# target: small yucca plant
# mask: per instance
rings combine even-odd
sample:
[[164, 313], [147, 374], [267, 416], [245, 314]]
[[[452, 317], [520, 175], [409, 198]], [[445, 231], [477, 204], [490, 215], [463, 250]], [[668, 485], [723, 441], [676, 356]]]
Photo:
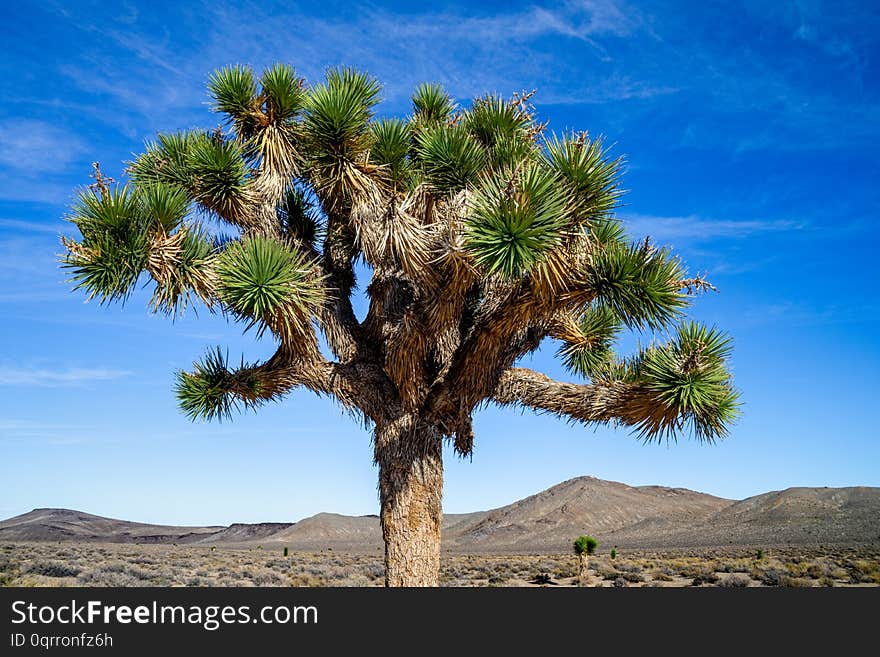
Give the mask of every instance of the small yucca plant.
[[582, 535], [575, 540], [573, 544], [574, 551], [578, 559], [578, 576], [581, 581], [586, 577], [588, 569], [588, 560], [589, 556], [594, 554], [599, 542], [594, 537], [586, 535]]

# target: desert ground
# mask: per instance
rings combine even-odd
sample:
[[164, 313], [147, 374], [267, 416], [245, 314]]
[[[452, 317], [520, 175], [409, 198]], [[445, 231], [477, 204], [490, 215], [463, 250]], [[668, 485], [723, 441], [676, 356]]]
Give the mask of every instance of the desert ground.
[[[516, 586], [659, 587], [855, 587], [880, 585], [880, 549], [872, 547], [806, 548], [787, 547], [760, 549], [709, 549], [654, 551], [619, 551], [613, 560], [607, 550], [590, 558], [588, 576], [579, 581], [575, 554], [470, 554], [444, 554], [442, 561], [441, 585], [451, 587]], [[260, 546], [244, 549], [198, 546], [28, 542], [0, 543], [0, 586], [181, 586], [198, 587], [233, 586], [338, 586], [347, 587], [382, 586], [384, 575], [382, 554], [355, 554], [327, 550], [319, 552], [295, 552], [284, 558], [282, 550]]]

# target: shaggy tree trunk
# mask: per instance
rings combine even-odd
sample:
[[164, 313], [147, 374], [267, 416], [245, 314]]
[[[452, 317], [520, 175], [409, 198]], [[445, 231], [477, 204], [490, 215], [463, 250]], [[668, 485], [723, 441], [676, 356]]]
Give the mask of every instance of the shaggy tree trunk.
[[589, 557], [587, 553], [583, 553], [578, 555], [578, 577], [581, 582], [584, 581], [588, 573], [588, 561]]
[[381, 506], [381, 524], [385, 546], [386, 586], [437, 586], [439, 582], [440, 549], [442, 514], [442, 436], [436, 428], [407, 415], [375, 429], [375, 454], [379, 469], [379, 487]]

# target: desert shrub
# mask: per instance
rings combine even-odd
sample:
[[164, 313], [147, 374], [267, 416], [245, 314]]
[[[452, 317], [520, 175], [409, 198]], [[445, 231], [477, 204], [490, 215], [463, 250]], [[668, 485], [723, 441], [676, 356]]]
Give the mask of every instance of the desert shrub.
[[720, 587], [731, 588], [741, 588], [748, 587], [751, 581], [751, 579], [746, 575], [739, 573], [735, 573], [727, 577], [719, 580], [718, 584]]
[[652, 573], [652, 579], [658, 581], [672, 581], [673, 577], [669, 575], [664, 572], [658, 570]]
[[10, 566], [6, 566], [2, 569], [0, 569], [0, 587], [5, 587], [12, 586], [19, 575], [19, 572], [14, 568]]
[[756, 559], [759, 560], [763, 560], [764, 556], [764, 550], [759, 548], [756, 553]]
[[150, 574], [138, 568], [119, 563], [112, 563], [99, 566], [92, 570], [81, 572], [76, 579], [81, 584], [89, 586], [112, 587], [120, 587], [143, 586], [152, 584]]
[[831, 577], [822, 577], [819, 581], [819, 586], [826, 587], [835, 587], [835, 580]]
[[383, 565], [379, 564], [368, 564], [364, 569], [364, 573], [368, 578], [373, 580], [384, 579], [385, 574], [385, 570]]
[[621, 576], [628, 582], [634, 583], [641, 582], [645, 582], [645, 577], [641, 573], [637, 572], [627, 571], [628, 572], [623, 572]]
[[621, 576], [619, 577], [618, 577], [614, 580], [613, 585], [616, 588], [620, 588], [627, 587], [628, 585], [626, 579], [623, 579], [625, 578]]
[[550, 572], [556, 568], [557, 564], [555, 560], [544, 559], [540, 559], [537, 563], [533, 564], [533, 568], [530, 570], [538, 570], [542, 572]]
[[555, 567], [552, 572], [557, 578], [567, 578], [576, 576], [577, 572], [575, 568], [570, 564], [564, 563], [565, 564], [560, 564]]
[[287, 584], [287, 580], [271, 570], [264, 570], [254, 574], [249, 578], [255, 586], [283, 586]]
[[788, 574], [777, 568], [772, 567], [763, 570], [759, 569], [753, 570], [752, 575], [753, 578], [758, 580], [767, 586], [780, 586], [783, 577], [788, 577]]
[[640, 565], [631, 563], [620, 563], [616, 565], [617, 570], [622, 571], [620, 572], [639, 573], [643, 570]]
[[832, 569], [827, 563], [810, 563], [807, 568], [805, 574], [812, 579], [821, 579], [828, 576]]
[[856, 583], [869, 583], [880, 584], [880, 562], [861, 559], [852, 562], [851, 579]]
[[158, 562], [150, 557], [142, 556], [132, 556], [129, 560], [131, 563], [141, 565], [154, 565]]
[[548, 585], [554, 583], [552, 578], [549, 573], [543, 572], [535, 575], [531, 581], [531, 583], [539, 585]]
[[595, 571], [599, 577], [601, 577], [606, 580], [613, 580], [620, 576], [619, 571], [615, 568], [609, 565], [602, 563], [596, 564]]
[[701, 565], [696, 565], [683, 571], [681, 576], [693, 578], [694, 582], [694, 585], [698, 586], [704, 583], [709, 584], [715, 584], [719, 578], [712, 567]]
[[612, 549], [610, 553], [610, 557], [612, 560], [616, 559], [617, 553], [616, 549]]
[[780, 579], [780, 586], [790, 588], [813, 587], [813, 582], [809, 579], [797, 577], [792, 577], [788, 575], [783, 575]]
[[700, 564], [675, 562], [677, 573], [681, 576], [687, 578], [692, 578], [700, 576], [706, 571], [705, 567]]
[[42, 575], [48, 577], [58, 578], [67, 577], [75, 577], [80, 574], [81, 570], [80, 568], [55, 561], [36, 561], [28, 566], [24, 572], [30, 574]]
[[731, 573], [750, 573], [751, 567], [748, 561], [743, 559], [736, 559], [734, 560], [729, 560], [721, 562], [716, 569], [718, 572]]
[[817, 568], [817, 565], [798, 559], [792, 559], [784, 564], [784, 567], [792, 577], [799, 577], [810, 576], [811, 570]]
[[289, 585], [295, 587], [309, 587], [326, 586], [326, 580], [322, 577], [318, 577], [313, 575], [301, 574], [294, 574], [289, 579]]

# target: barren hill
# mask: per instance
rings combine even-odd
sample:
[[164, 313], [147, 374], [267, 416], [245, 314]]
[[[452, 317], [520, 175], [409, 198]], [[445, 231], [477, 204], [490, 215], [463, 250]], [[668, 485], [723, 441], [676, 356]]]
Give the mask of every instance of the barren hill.
[[370, 549], [381, 545], [381, 535], [378, 517], [374, 515], [360, 516], [349, 516], [331, 513], [320, 513], [295, 523], [277, 534], [267, 538], [268, 543], [283, 544], [295, 550], [319, 550], [330, 546], [335, 549], [354, 550]]
[[[685, 489], [654, 486], [635, 487], [590, 477], [578, 477], [496, 510], [444, 516], [443, 548], [458, 552], [567, 552], [574, 537], [586, 533], [596, 536], [602, 545], [638, 548], [831, 544], [880, 544], [880, 488], [795, 488], [767, 493], [736, 502]], [[294, 523], [235, 524], [228, 527], [181, 527], [153, 525], [116, 520], [65, 509], [40, 509], [0, 522], [0, 541], [78, 541], [128, 543], [189, 543], [243, 547], [264, 544], [308, 551], [328, 549], [371, 552], [382, 548], [378, 517], [321, 513]]]
[[668, 525], [649, 528], [634, 526], [621, 531], [616, 537], [620, 544], [638, 544], [645, 547], [668, 545], [674, 547], [743, 545], [778, 545], [880, 543], [880, 488], [860, 487], [838, 488], [804, 488], [800, 487], [766, 493], [734, 503], [693, 526]]
[[207, 535], [212, 535], [227, 528], [221, 527], [191, 527], [152, 525], [108, 518], [73, 510], [45, 508], [32, 511], [0, 522], [0, 539], [16, 541], [80, 541], [126, 543], [178, 543], [193, 542]]
[[637, 487], [590, 477], [579, 477], [561, 483], [546, 490], [504, 507], [487, 512], [483, 517], [459, 524], [444, 536], [448, 547], [461, 551], [528, 550], [567, 550], [573, 537], [589, 532], [601, 540], [619, 530], [647, 521], [660, 521], [682, 527], [696, 524], [733, 503], [729, 500], [685, 489], [655, 486]]

